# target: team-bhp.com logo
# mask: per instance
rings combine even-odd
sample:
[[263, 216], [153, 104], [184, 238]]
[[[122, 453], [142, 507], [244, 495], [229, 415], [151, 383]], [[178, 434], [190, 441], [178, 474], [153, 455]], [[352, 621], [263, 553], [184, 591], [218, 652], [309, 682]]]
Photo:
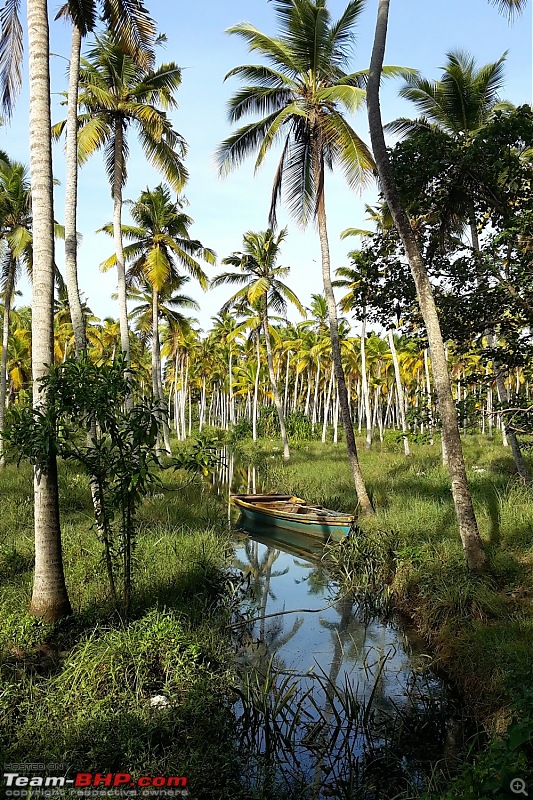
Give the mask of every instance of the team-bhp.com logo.
[[[166, 796], [187, 794], [187, 778], [183, 776], [141, 776], [135, 779], [128, 773], [97, 773], [79, 772], [72, 778], [55, 775], [25, 775], [14, 772], [4, 772], [4, 779], [6, 784], [5, 793], [6, 797], [27, 797], [29, 788], [36, 795], [52, 796], [48, 790], [66, 789], [79, 790], [79, 794], [90, 796], [91, 789], [110, 790], [108, 794], [116, 794], [116, 790], [155, 790], [152, 795], [157, 796], [164, 793]], [[95, 796], [102, 792], [94, 792]]]

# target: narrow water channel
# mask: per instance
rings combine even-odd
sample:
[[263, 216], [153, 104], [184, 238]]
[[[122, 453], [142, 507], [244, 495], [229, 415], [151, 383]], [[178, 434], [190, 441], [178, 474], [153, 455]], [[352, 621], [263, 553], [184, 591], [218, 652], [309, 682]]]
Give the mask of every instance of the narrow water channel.
[[[271, 791], [276, 787], [303, 798], [348, 797], [382, 800], [421, 785], [437, 763], [450, 758], [450, 741], [456, 725], [456, 710], [445, 685], [429, 668], [431, 660], [420, 643], [415, 644], [399, 620], [369, 617], [353, 595], [342, 596], [321, 565], [322, 548], [304, 536], [263, 529], [235, 532], [234, 569], [243, 575], [247, 589], [241, 605], [239, 622], [235, 626], [237, 655], [243, 677], [243, 699], [237, 711], [243, 724], [242, 737], [250, 756], [250, 782], [256, 786], [266, 780]], [[261, 490], [259, 477], [255, 473], [249, 490]], [[228, 482], [218, 482], [219, 491], [228, 492]], [[229, 508], [233, 525], [238, 523], [238, 515]], [[243, 470], [237, 488], [242, 491]]]

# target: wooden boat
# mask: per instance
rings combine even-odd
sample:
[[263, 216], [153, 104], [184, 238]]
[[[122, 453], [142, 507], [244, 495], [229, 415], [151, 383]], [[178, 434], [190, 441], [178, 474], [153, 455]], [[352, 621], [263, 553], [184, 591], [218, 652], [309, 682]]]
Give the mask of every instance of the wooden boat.
[[339, 538], [348, 534], [355, 520], [354, 515], [344, 514], [315, 505], [309, 504], [304, 500], [295, 496], [275, 494], [256, 494], [254, 495], [232, 495], [232, 501], [239, 509], [241, 513], [241, 519], [244, 529], [248, 526], [276, 529], [282, 529], [309, 535], [324, 541], [331, 537]]

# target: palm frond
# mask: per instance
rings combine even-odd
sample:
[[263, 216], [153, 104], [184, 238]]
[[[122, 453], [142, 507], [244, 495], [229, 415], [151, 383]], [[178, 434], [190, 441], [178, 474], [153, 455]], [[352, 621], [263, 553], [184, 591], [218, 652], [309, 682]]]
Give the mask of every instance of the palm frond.
[[326, 137], [330, 141], [337, 160], [342, 168], [350, 188], [364, 187], [372, 177], [374, 168], [374, 160], [368, 147], [339, 113], [335, 111], [328, 116], [324, 126]]
[[267, 87], [245, 86], [233, 95], [228, 102], [228, 119], [233, 123], [238, 121], [244, 116], [250, 114], [264, 115], [279, 111], [285, 107], [292, 99], [293, 93], [291, 89], [275, 87], [276, 88]]
[[249, 155], [257, 150], [261, 145], [262, 140], [265, 133], [269, 128], [277, 116], [278, 112], [274, 113], [257, 122], [251, 123], [240, 128], [223, 141], [217, 149], [215, 156], [220, 174], [225, 176], [233, 169], [238, 166]]
[[298, 74], [298, 69], [296, 64], [294, 63], [290, 49], [285, 42], [280, 39], [273, 38], [264, 34], [250, 24], [245, 22], [232, 27], [226, 30], [227, 33], [236, 35], [244, 39], [247, 43], [250, 51], [256, 51], [261, 53], [279, 69], [288, 70], [288, 74], [294, 76]]
[[157, 31], [156, 25], [141, 0], [103, 0], [103, 16], [109, 27], [113, 31], [116, 38], [126, 50], [129, 56], [144, 68], [150, 67], [154, 59], [153, 48]]
[[20, 0], [6, 0], [0, 12], [0, 105], [8, 118], [12, 115], [16, 99], [19, 93], [22, 81], [23, 31], [20, 19]]

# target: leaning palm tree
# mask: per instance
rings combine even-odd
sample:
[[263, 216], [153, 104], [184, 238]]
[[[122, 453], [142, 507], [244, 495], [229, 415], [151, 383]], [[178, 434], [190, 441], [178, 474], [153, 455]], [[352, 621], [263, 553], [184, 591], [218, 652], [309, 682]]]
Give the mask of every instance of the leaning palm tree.
[[[251, 49], [265, 57], [267, 64], [238, 66], [225, 77], [238, 76], [249, 82], [229, 102], [229, 118], [236, 123], [249, 113], [258, 114], [261, 118], [240, 128], [220, 145], [217, 157], [222, 174], [239, 165], [246, 156], [256, 152], [256, 170], [274, 143], [282, 141], [282, 155], [275, 175], [270, 210], [270, 225], [275, 226], [277, 205], [283, 190], [291, 213], [302, 225], [316, 217], [320, 239], [324, 290], [328, 305], [333, 357], [349, 458], [361, 512], [371, 514], [372, 508], [360, 469], [341, 357], [336, 305], [331, 280], [324, 184], [326, 168], [341, 167], [350, 186], [359, 187], [367, 181], [373, 169], [373, 160], [368, 148], [346, 120], [344, 112], [355, 112], [364, 101], [364, 72], [347, 74], [346, 69], [353, 41], [353, 30], [364, 5], [363, 0], [352, 0], [337, 22], [333, 22], [324, 0], [276, 0], [275, 7], [280, 27], [280, 36], [270, 37], [246, 22], [230, 28], [229, 32], [243, 38]], [[389, 75], [403, 71], [390, 67]]]
[[271, 229], [259, 233], [249, 232], [243, 236], [243, 252], [235, 252], [224, 259], [222, 263], [238, 268], [240, 272], [224, 273], [215, 277], [211, 282], [212, 288], [227, 283], [245, 285], [224, 304], [222, 311], [226, 311], [242, 300], [246, 300], [250, 306], [259, 308], [265, 340], [270, 381], [274, 400], [278, 416], [283, 446], [284, 459], [289, 459], [290, 453], [283, 409], [275, 375], [269, 325], [269, 304], [277, 312], [285, 314], [288, 300], [304, 315], [304, 310], [296, 294], [280, 280], [288, 274], [289, 268], [276, 265], [282, 243], [287, 235], [286, 227], [276, 237]]
[[[423, 317], [431, 353], [434, 381], [442, 423], [442, 433], [451, 480], [452, 493], [462, 542], [468, 566], [472, 571], [482, 571], [486, 564], [486, 557], [479, 533], [467, 479], [458, 425], [456, 409], [452, 394], [444, 346], [432, 288], [420, 249], [409, 219], [399, 197], [387, 152], [382, 124], [379, 92], [386, 42], [390, 0], [378, 0], [378, 12], [367, 89], [367, 103], [371, 142], [382, 191], [405, 249], [415, 284], [421, 312]], [[526, 4], [525, 0], [492, 0], [503, 9], [520, 11]]]
[[[187, 173], [182, 161], [186, 148], [184, 140], [174, 129], [166, 112], [176, 107], [174, 94], [181, 82], [181, 70], [172, 61], [155, 69], [146, 69], [135, 63], [111, 34], [107, 33], [97, 39], [80, 66], [80, 89], [79, 104], [83, 112], [79, 117], [78, 152], [80, 163], [84, 163], [97, 150], [103, 149], [107, 172], [111, 184], [114, 207], [113, 224], [118, 282], [119, 316], [121, 327], [121, 347], [129, 360], [129, 346], [124, 257], [122, 237], [122, 220], [123, 190], [127, 177], [127, 133], [130, 126], [136, 128], [140, 141], [148, 160], [162, 172], [173, 188], [179, 191], [185, 183]], [[59, 137], [65, 126], [65, 120], [54, 126], [54, 135]]]
[[[194, 220], [183, 211], [184, 200], [179, 198], [174, 202], [167, 187], [160, 185], [153, 190], [146, 189], [131, 207], [131, 215], [135, 225], [122, 227], [122, 236], [131, 242], [123, 249], [124, 262], [129, 264], [126, 282], [132, 288], [148, 282], [152, 293], [152, 377], [154, 398], [160, 402], [165, 446], [169, 452], [168, 423], [164, 409], [161, 370], [160, 343], [158, 324], [160, 295], [165, 291], [168, 297], [184, 283], [179, 270], [186, 270], [206, 290], [208, 279], [200, 264], [198, 258], [214, 265], [216, 259], [215, 252], [190, 237], [189, 229]], [[118, 263], [116, 252], [100, 266], [105, 270]], [[114, 231], [114, 224], [107, 224], [102, 230], [112, 235]]]

